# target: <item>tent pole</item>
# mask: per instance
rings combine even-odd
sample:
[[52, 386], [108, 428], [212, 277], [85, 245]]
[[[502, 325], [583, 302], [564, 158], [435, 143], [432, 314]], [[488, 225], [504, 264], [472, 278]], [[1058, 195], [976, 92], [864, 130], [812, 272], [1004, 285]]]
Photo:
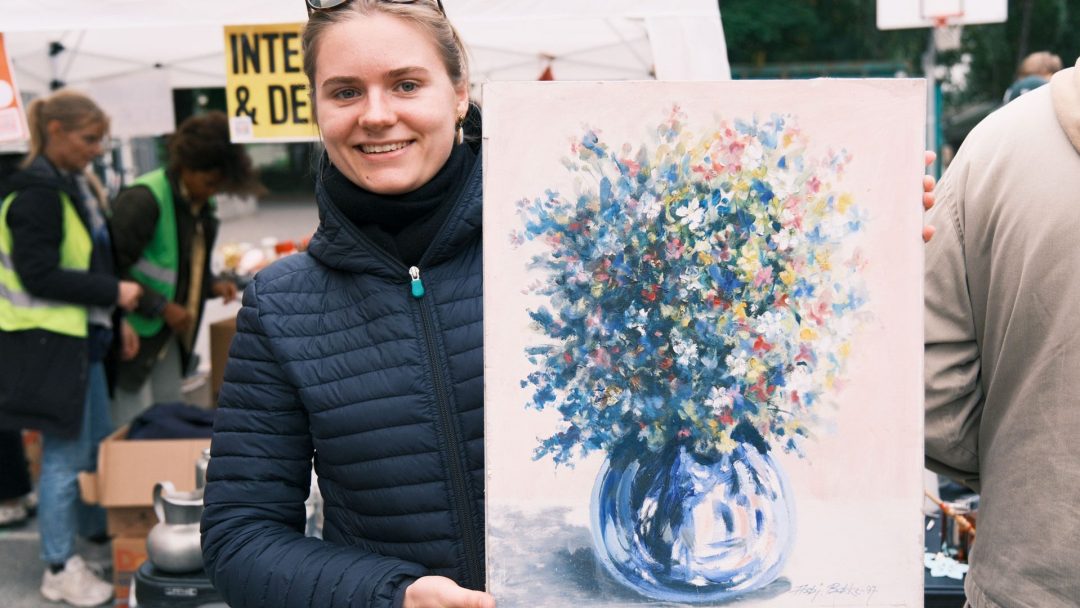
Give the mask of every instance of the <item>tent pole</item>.
[[136, 170], [133, 153], [131, 137], [127, 136], [120, 139], [120, 164], [119, 171], [121, 178], [121, 186], [126, 186], [131, 184], [134, 180], [136, 176]]
[[51, 76], [52, 76], [49, 85], [51, 91], [55, 91], [63, 87], [66, 84], [61, 80], [60, 59], [60, 55], [66, 50], [63, 44], [58, 41], [53, 41], [49, 43], [49, 48], [48, 52]]

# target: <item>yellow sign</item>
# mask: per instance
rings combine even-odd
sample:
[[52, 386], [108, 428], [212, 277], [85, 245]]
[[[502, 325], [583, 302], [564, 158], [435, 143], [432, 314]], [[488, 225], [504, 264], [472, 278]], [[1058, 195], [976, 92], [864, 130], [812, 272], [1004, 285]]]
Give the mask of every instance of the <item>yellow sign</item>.
[[301, 47], [301, 23], [225, 27], [226, 92], [232, 142], [310, 141], [318, 139], [318, 132], [313, 120], [306, 78], [303, 71], [303, 57]]
[[5, 49], [3, 34], [0, 32], [0, 142], [21, 141], [28, 139], [29, 134], [26, 124], [19, 92], [15, 82], [14, 73]]

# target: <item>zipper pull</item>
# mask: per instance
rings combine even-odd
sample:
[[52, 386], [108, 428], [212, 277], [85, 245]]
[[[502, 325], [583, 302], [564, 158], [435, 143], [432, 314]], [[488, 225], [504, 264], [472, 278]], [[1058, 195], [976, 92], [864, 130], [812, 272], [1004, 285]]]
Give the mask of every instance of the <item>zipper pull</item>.
[[426, 293], [422, 282], [419, 276], [419, 269], [415, 266], [411, 266], [409, 272], [411, 279], [411, 295], [415, 298], [421, 298]]

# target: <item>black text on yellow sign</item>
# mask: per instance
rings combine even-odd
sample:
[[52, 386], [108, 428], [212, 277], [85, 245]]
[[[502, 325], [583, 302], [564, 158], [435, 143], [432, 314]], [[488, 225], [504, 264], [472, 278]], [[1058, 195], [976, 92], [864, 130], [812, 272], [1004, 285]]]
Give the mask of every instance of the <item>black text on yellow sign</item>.
[[226, 26], [225, 31], [225, 47], [227, 80], [226, 91], [232, 139], [237, 142], [260, 141], [308, 141], [317, 139], [317, 131], [313, 122], [301, 47], [302, 23], [241, 26]]

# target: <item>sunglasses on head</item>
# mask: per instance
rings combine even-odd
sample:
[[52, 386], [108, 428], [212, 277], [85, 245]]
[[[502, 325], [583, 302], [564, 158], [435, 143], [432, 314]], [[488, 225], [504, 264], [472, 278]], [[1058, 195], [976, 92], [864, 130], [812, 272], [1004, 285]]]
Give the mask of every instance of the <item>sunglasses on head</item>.
[[[348, 3], [350, 0], [306, 0], [309, 16], [312, 12], [319, 11], [331, 10]], [[395, 4], [411, 4], [423, 2], [429, 2], [432, 0], [381, 0], [384, 2]], [[438, 9], [445, 17], [445, 12], [441, 0], [435, 0]]]

